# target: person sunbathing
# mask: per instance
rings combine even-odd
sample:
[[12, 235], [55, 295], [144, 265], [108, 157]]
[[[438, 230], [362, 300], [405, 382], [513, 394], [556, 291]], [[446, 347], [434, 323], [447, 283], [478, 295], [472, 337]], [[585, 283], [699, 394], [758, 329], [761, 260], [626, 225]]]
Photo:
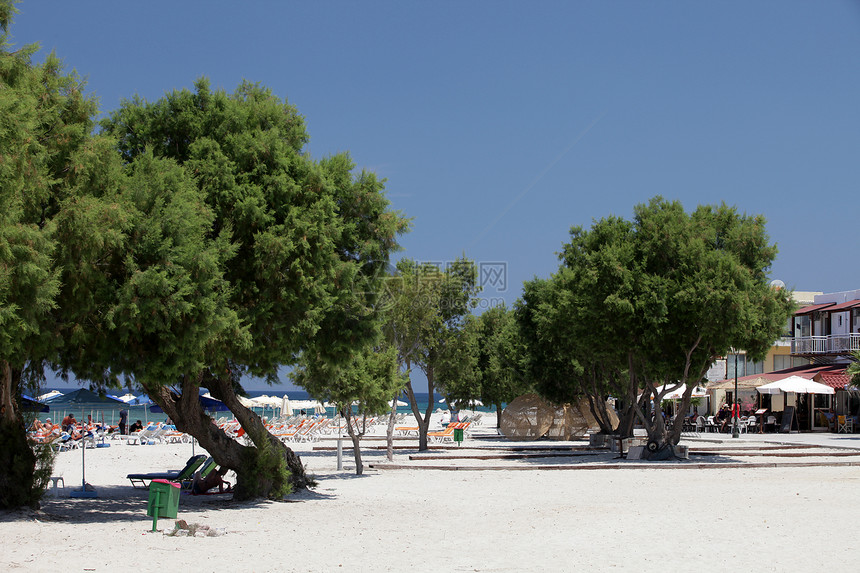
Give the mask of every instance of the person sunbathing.
[[211, 472], [206, 476], [201, 478], [199, 471], [195, 473], [192, 483], [191, 492], [196, 495], [204, 494], [217, 486], [219, 493], [231, 492], [231, 483], [224, 481], [223, 476], [227, 473], [228, 469], [223, 466]]

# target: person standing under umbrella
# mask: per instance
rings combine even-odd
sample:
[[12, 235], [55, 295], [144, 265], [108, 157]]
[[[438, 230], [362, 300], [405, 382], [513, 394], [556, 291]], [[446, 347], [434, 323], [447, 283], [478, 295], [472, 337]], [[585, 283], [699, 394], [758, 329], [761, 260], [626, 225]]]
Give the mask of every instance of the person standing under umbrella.
[[119, 427], [121, 435], [127, 435], [128, 415], [128, 411], [122, 408], [119, 413]]

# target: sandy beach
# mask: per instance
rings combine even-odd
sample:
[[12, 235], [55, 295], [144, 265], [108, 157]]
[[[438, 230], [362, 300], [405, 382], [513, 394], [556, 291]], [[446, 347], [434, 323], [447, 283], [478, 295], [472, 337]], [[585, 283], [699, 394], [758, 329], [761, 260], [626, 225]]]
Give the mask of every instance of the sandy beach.
[[[684, 440], [694, 454], [689, 461], [643, 463], [618, 459], [612, 452], [572, 452], [563, 458], [555, 448], [546, 458], [535, 450], [525, 458], [507, 449], [514, 443], [498, 438], [489, 422], [458, 447], [430, 451], [431, 459], [417, 459], [417, 439], [398, 440], [393, 470], [375, 438], [363, 441], [365, 476], [354, 476], [351, 452], [344, 441], [345, 470], [337, 471], [334, 438], [292, 446], [319, 483], [313, 490], [290, 495], [284, 502], [233, 503], [228, 495], [180, 496], [179, 519], [225, 531], [218, 537], [172, 537], [163, 533], [174, 528], [174, 520], [160, 518], [156, 534], [146, 513], [147, 491], [130, 487], [127, 473], [181, 468], [192, 453], [192, 444], [128, 445], [120, 442], [86, 451], [86, 479], [99, 492], [96, 499], [70, 499], [69, 492], [81, 484], [82, 451], [60, 452], [54, 473], [65, 480], [57, 498], [48, 493], [39, 512], [0, 513], [3, 548], [0, 565], [26, 571], [241, 571], [579, 571], [597, 570], [688, 571], [692, 569], [767, 571], [816, 569], [851, 564], [860, 556], [850, 524], [860, 509], [860, 437], [828, 434], [744, 435], [739, 439], [710, 434]], [[525, 447], [583, 447], [587, 442], [537, 442], [519, 444]]]

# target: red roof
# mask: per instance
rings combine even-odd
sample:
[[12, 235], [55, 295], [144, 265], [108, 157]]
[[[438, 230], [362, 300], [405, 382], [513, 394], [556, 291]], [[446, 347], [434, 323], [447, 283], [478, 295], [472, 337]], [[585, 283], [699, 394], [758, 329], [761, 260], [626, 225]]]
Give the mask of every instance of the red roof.
[[836, 389], [843, 389], [849, 384], [849, 379], [844, 370], [840, 373], [834, 372], [821, 372], [816, 376], [814, 381], [830, 386]]
[[841, 311], [850, 309], [860, 305], [860, 300], [852, 300], [827, 308], [827, 312], [834, 311]]
[[816, 304], [807, 306], [800, 309], [795, 312], [795, 315], [799, 315], [808, 314], [822, 309], [828, 307], [835, 305], [837, 303], [829, 302], [830, 303]]
[[738, 380], [748, 380], [760, 378], [770, 381], [776, 381], [781, 380], [790, 376], [798, 376], [818, 382], [839, 389], [845, 388], [849, 381], [848, 377], [845, 373], [848, 364], [810, 364], [772, 372], [750, 375], [739, 378]]

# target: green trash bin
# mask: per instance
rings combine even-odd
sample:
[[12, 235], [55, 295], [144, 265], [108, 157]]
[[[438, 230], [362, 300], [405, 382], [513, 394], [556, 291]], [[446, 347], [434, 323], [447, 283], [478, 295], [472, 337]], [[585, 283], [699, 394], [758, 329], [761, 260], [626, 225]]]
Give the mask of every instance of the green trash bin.
[[464, 439], [464, 429], [460, 428], [455, 428], [453, 433], [454, 435], [454, 441], [455, 441], [460, 445], [461, 445]]
[[157, 521], [158, 517], [173, 518], [177, 517], [178, 508], [180, 493], [180, 484], [161, 479], [155, 479], [150, 482], [149, 489], [149, 498], [147, 508], [147, 515], [153, 518], [153, 524], [152, 531], [156, 531]]

